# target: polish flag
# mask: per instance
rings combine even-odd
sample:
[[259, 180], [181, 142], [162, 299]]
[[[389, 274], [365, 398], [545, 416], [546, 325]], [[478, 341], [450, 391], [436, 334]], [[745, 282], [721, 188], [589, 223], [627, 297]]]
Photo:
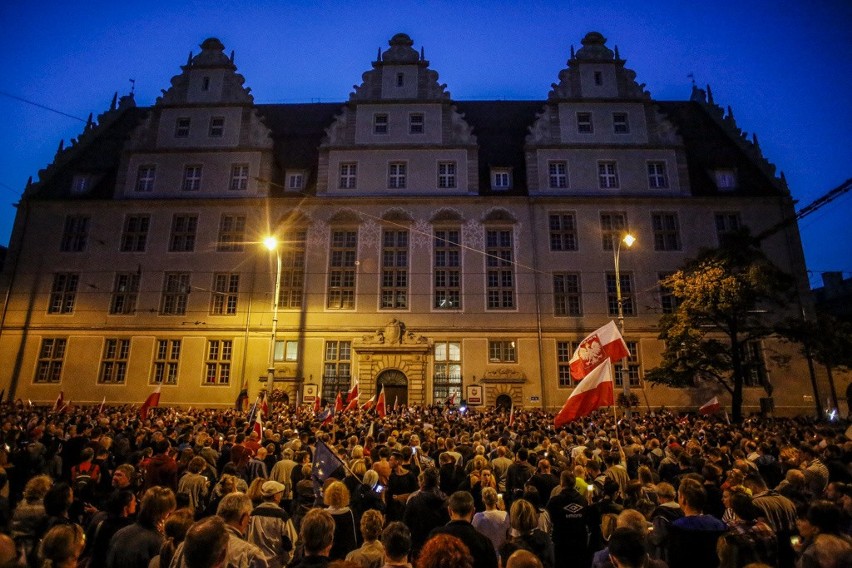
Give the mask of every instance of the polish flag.
[[313, 409], [314, 415], [318, 414], [319, 413], [321, 409], [320, 404], [320, 399], [319, 395], [317, 395], [314, 400]]
[[386, 415], [386, 404], [385, 399], [384, 386], [382, 386], [382, 389], [378, 397], [376, 404], [375, 409], [378, 415], [383, 419]]
[[359, 399], [359, 384], [357, 380], [356, 380], [348, 392], [346, 403], [348, 404], [355, 400]]
[[703, 414], [713, 414], [721, 410], [721, 405], [718, 399], [719, 398], [715, 396], [703, 405], [699, 408], [699, 412]]
[[393, 406], [393, 412], [396, 413], [398, 412], [398, 394], [395, 398]]
[[334, 411], [336, 413], [338, 413], [344, 410], [344, 406], [342, 397], [340, 392], [338, 392], [337, 395], [335, 402]]
[[512, 403], [510, 410], [508, 425], [509, 428], [513, 428], [515, 419], [514, 410], [514, 404]]
[[101, 404], [100, 405], [98, 411], [99, 414], [103, 413], [105, 404], [105, 395], [104, 397]]
[[582, 340], [569, 362], [570, 370], [572, 377], [579, 380], [585, 377], [606, 359], [616, 362], [630, 355], [629, 351], [615, 323], [611, 321]]
[[263, 440], [263, 430], [262, 423], [261, 412], [257, 412], [255, 416], [255, 421], [251, 429], [258, 435], [258, 440]]
[[64, 402], [64, 392], [60, 391], [55, 401], [54, 405], [52, 409], [53, 412], [58, 412], [62, 410], [66, 406]]
[[614, 402], [614, 395], [612, 375], [612, 363], [609, 358], [605, 358], [602, 363], [596, 367], [576, 386], [561, 410], [556, 416], [554, 421], [557, 428], [576, 419], [590, 414], [593, 410], [605, 406], [612, 406]]
[[264, 392], [263, 397], [261, 401], [261, 409], [263, 413], [263, 416], [267, 418], [269, 417], [269, 408], [267, 400], [267, 396], [266, 392]]
[[359, 399], [356, 397], [350, 401], [344, 409], [343, 411], [345, 412], [354, 411], [358, 409], [359, 407]]
[[376, 400], [376, 396], [374, 393], [373, 397], [372, 397], [361, 406], [361, 410], [366, 411], [370, 410], [375, 404]]
[[148, 413], [148, 409], [156, 407], [159, 405], [160, 393], [161, 388], [159, 385], [147, 398], [142, 405], [139, 410], [139, 416], [141, 420], [146, 420]]

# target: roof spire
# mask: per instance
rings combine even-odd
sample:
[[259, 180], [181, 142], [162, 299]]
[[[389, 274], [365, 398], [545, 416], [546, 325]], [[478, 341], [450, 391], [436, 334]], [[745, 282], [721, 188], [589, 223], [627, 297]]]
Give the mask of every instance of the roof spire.
[[[29, 176], [26, 186], [25, 191], [29, 190], [31, 187], [33, 183], [33, 179], [32, 176]], [[783, 173], [782, 171], [782, 175], [783, 177]]]
[[378, 48], [377, 57], [377, 61], [381, 61], [382, 60], [381, 47]]
[[236, 51], [232, 50], [230, 56], [230, 63], [233, 64], [234, 64], [235, 56], [235, 52]]
[[709, 83], [708, 82], [707, 87], [708, 104], [713, 105], [715, 104], [714, 101], [711, 87]]
[[575, 58], [575, 52], [573, 44], [570, 47], [570, 58], [573, 59]]
[[115, 110], [117, 105], [118, 95], [117, 91], [116, 91], [112, 99], [109, 110]]
[[425, 60], [425, 47], [421, 46], [421, 50], [420, 57], [421, 61]]
[[63, 152], [64, 148], [64, 139], [61, 139], [57, 150], [57, 154], [59, 154]]
[[189, 51], [188, 59], [186, 64], [187, 66], [191, 66], [192, 62], [192, 56], [193, 58], [192, 50]]
[[614, 56], [615, 60], [620, 60], [619, 50], [617, 45], [615, 45], [614, 48]]
[[734, 114], [731, 106], [729, 104], [727, 107], [727, 116], [730, 120], [734, 120]]
[[88, 116], [85, 128], [85, 130], [89, 130], [89, 129], [93, 128], [93, 113], [90, 112]]

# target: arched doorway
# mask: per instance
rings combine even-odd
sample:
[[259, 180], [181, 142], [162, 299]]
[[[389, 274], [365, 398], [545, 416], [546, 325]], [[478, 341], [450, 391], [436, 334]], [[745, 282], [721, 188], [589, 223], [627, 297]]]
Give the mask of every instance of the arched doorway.
[[383, 386], [385, 393], [385, 403], [387, 408], [391, 408], [396, 400], [399, 405], [408, 405], [408, 380], [405, 374], [398, 370], [391, 369], [381, 372], [376, 379], [376, 393], [380, 393]]
[[512, 407], [512, 398], [507, 394], [499, 394], [496, 399], [496, 410], [504, 410], [508, 412]]

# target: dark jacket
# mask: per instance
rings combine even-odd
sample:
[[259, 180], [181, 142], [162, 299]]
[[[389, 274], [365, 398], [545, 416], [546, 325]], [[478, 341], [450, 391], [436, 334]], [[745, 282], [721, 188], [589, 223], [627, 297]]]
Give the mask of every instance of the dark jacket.
[[563, 566], [573, 559], [577, 560], [577, 565], [584, 566], [589, 565], [593, 550], [597, 550], [600, 539], [600, 515], [596, 507], [588, 505], [586, 500], [579, 493], [574, 486], [562, 489], [560, 493], [549, 500], [546, 508], [553, 524], [552, 537], [554, 545], [554, 553], [557, 565]]
[[431, 531], [446, 524], [449, 520], [449, 515], [446, 506], [446, 496], [438, 490], [422, 490], [415, 493], [410, 497], [406, 504], [403, 521], [411, 531], [412, 551], [412, 558], [417, 558]]
[[[530, 533], [517, 536], [506, 542], [501, 550], [501, 555], [504, 565], [513, 552], [520, 549], [527, 550], [533, 553], [542, 562], [543, 568], [555, 568], [555, 563], [554, 544], [550, 536], [537, 528]], [[566, 557], [560, 566], [569, 566], [569, 559]]]
[[450, 521], [450, 522], [443, 526], [435, 529], [430, 533], [429, 537], [439, 534], [448, 534], [460, 539], [468, 548], [473, 559], [473, 568], [497, 568], [497, 558], [491, 541], [485, 536], [474, 528], [468, 521], [460, 520]]

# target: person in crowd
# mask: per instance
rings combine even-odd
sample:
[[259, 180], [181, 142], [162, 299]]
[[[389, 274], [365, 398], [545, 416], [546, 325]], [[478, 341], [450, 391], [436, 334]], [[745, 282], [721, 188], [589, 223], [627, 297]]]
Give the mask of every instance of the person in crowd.
[[297, 537], [296, 529], [290, 516], [281, 506], [281, 502], [286, 489], [284, 485], [278, 482], [269, 480], [261, 485], [262, 502], [254, 508], [251, 514], [251, 519], [248, 531], [248, 541], [258, 546], [264, 553], [270, 568], [282, 568], [291, 560]]
[[554, 546], [551, 537], [538, 528], [538, 514], [534, 506], [529, 502], [523, 499], [518, 499], [512, 505], [510, 511], [510, 524], [513, 535], [503, 546], [500, 552], [501, 558], [507, 559], [516, 549], [523, 549], [528, 550], [540, 558], [545, 568], [555, 568]]
[[412, 493], [406, 503], [402, 521], [411, 530], [412, 550], [412, 555], [415, 559], [432, 530], [445, 524], [450, 520], [447, 511], [447, 497], [439, 490], [439, 471], [432, 467], [423, 470], [418, 477], [419, 490]]
[[299, 536], [299, 540], [302, 551], [302, 557], [290, 564], [289, 568], [325, 568], [330, 564], [329, 555], [333, 542], [335, 526], [334, 519], [326, 509], [311, 509], [306, 514], [302, 521]]
[[112, 494], [106, 506], [105, 515], [98, 520], [93, 519], [88, 528], [86, 541], [87, 546], [83, 556], [89, 558], [89, 566], [105, 566], [110, 542], [112, 538], [118, 531], [132, 523], [137, 509], [137, 498], [132, 491], [125, 489]]
[[329, 560], [345, 559], [346, 555], [359, 547], [358, 523], [353, 512], [349, 507], [350, 496], [345, 484], [339, 481], [333, 481], [325, 490], [323, 497], [325, 503], [334, 521], [334, 542], [329, 555]]
[[54, 525], [44, 536], [39, 547], [39, 555], [41, 559], [43, 568], [77, 568], [79, 558], [85, 545], [85, 536], [82, 528], [75, 523]]
[[447, 507], [449, 512], [450, 520], [447, 524], [432, 531], [429, 538], [439, 534], [448, 534], [459, 538], [469, 550], [474, 559], [473, 568], [495, 568], [497, 564], [497, 557], [490, 540], [472, 526], [471, 521], [474, 514], [473, 496], [469, 493], [464, 491], [457, 491], [450, 496]]
[[472, 525], [492, 542], [495, 552], [498, 553], [508, 538], [510, 527], [510, 521], [508, 513], [504, 510], [501, 510], [498, 505], [502, 506], [500, 497], [493, 487], [483, 488], [482, 497], [486, 510], [475, 514], [472, 521]]
[[164, 540], [158, 555], [153, 558], [149, 564], [149, 568], [168, 568], [172, 560], [175, 556], [177, 549], [183, 542], [188, 531], [194, 520], [194, 511], [190, 508], [182, 508], [175, 511], [167, 518], [164, 524]]
[[39, 475], [32, 478], [26, 483], [23, 493], [23, 499], [15, 508], [10, 524], [11, 536], [19, 545], [25, 557], [34, 561], [37, 554], [37, 546], [42, 533], [42, 528], [45, 516], [44, 498], [54, 483], [49, 475]]
[[668, 536], [666, 540], [668, 564], [674, 566], [692, 566], [696, 568], [716, 568], [718, 564], [716, 548], [718, 538], [728, 530], [727, 525], [719, 519], [703, 512], [706, 499], [706, 491], [700, 482], [686, 476], [681, 482], [678, 491], [678, 502], [685, 515], [673, 521], [668, 528]]
[[381, 541], [385, 550], [384, 563], [383, 568], [412, 568], [412, 565], [408, 562], [411, 551], [411, 535], [409, 529], [401, 522], [390, 522], [382, 532]]
[[[841, 510], [834, 504], [828, 501], [820, 500], [811, 504], [797, 519], [797, 526], [801, 541], [795, 548], [798, 555], [797, 567], [806, 568], [814, 568], [823, 566], [826, 561], [825, 557], [827, 551], [831, 551], [836, 559], [850, 558], [850, 539], [840, 533], [842, 514]], [[843, 564], [837, 566], [849, 566]], [[841, 542], [845, 543], [844, 547]]]
[[220, 516], [210, 516], [192, 524], [186, 533], [184, 541], [178, 548], [171, 568], [224, 568], [227, 564], [228, 558], [229, 534], [227, 526]]
[[384, 517], [379, 511], [373, 510], [368, 510], [362, 516], [360, 522], [360, 528], [363, 541], [361, 547], [347, 554], [346, 560], [357, 563], [362, 568], [380, 568], [383, 566], [385, 557], [385, 549], [382, 542], [379, 539], [382, 533], [382, 529], [384, 522]]
[[196, 514], [196, 518], [200, 518], [204, 510], [206, 504], [210, 486], [209, 480], [201, 473], [207, 468], [207, 462], [202, 456], [195, 456], [189, 462], [187, 466], [186, 471], [180, 478], [178, 482], [178, 493], [182, 493], [188, 496], [189, 506]]
[[176, 501], [174, 492], [168, 488], [156, 486], [148, 489], [142, 498], [136, 522], [117, 531], [111, 539], [108, 548], [106, 564], [106, 568], [147, 568], [151, 559], [158, 554], [162, 546], [165, 520], [176, 508]]
[[[615, 528], [611, 534], [606, 547], [594, 554], [592, 564], [592, 568], [613, 568], [610, 549], [609, 545], [615, 532], [622, 528], [630, 529], [641, 536], [646, 550], [650, 547], [647, 539], [649, 526], [644, 516], [638, 510], [626, 509], [618, 515]], [[645, 561], [645, 568], [667, 568], [667, 565], [661, 560], [653, 558], [649, 556]]]
[[645, 548], [645, 542], [643, 533], [627, 527], [616, 528], [610, 539], [608, 548], [610, 561], [615, 568], [644, 568], [650, 565], [649, 562], [648, 554]]
[[416, 564], [416, 568], [442, 568], [451, 566], [455, 568], [470, 568], [474, 567], [474, 561], [468, 548], [460, 539], [448, 534], [437, 534], [429, 539], [424, 546]]

